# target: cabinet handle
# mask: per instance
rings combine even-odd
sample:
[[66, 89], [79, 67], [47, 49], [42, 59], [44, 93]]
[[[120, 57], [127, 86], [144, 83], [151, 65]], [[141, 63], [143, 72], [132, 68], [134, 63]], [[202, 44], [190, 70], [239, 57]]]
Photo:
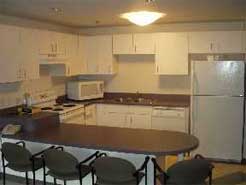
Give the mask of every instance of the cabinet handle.
[[214, 50], [213, 49], [213, 43], [211, 43], [210, 46], [210, 51]]
[[56, 53], [58, 49], [57, 50], [58, 47], [56, 42], [55, 47]]
[[137, 51], [137, 46], [135, 44], [135, 54]]
[[70, 67], [68, 67], [67, 72], [68, 75], [70, 75]]
[[27, 79], [27, 73], [25, 69], [24, 72], [24, 79]]
[[130, 121], [131, 125], [132, 124], [132, 120], [133, 121], [131, 116]]
[[159, 71], [159, 66], [157, 66], [157, 74]]

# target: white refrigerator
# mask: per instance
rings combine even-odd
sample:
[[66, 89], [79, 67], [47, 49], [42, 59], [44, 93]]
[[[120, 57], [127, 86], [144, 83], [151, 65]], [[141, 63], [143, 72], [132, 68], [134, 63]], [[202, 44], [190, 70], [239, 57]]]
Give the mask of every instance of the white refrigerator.
[[219, 160], [241, 162], [243, 157], [244, 133], [244, 129], [245, 101], [244, 97], [245, 87], [245, 65], [243, 61], [192, 61], [191, 66], [191, 85], [192, 89], [191, 106], [191, 130], [192, 134], [198, 137], [200, 143], [198, 148], [195, 152], [203, 155], [208, 158]]

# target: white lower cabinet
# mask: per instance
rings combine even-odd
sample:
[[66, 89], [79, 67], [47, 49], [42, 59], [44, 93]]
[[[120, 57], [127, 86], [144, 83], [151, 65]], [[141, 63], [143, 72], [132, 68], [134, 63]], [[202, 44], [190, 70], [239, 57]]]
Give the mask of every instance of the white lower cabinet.
[[94, 104], [90, 105], [85, 106], [85, 124], [88, 125], [97, 125], [97, 106]]
[[152, 107], [146, 106], [129, 106], [129, 114], [130, 128], [148, 129], [151, 129], [151, 121]]
[[120, 105], [112, 105], [98, 104], [97, 107], [97, 124], [102, 126], [121, 127], [127, 127], [127, 120], [128, 106]]
[[112, 105], [98, 104], [97, 107], [97, 123], [98, 125], [114, 127], [133, 128], [151, 129], [151, 117], [152, 107], [135, 106], [119, 105]]
[[156, 107], [148, 106], [123, 105], [101, 104], [97, 104], [97, 125], [102, 126], [117, 127], [126, 128], [143, 129], [166, 130], [179, 131], [189, 133], [189, 109], [187, 108]]

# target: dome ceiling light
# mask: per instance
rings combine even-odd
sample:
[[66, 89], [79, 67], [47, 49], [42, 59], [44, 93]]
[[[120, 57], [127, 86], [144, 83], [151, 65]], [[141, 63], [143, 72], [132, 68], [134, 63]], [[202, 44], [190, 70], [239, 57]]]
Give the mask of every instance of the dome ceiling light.
[[[123, 18], [128, 20], [134, 24], [135, 24], [139, 26], [145, 26], [149, 25], [153, 23], [159, 19], [165, 16], [166, 14], [156, 11], [140, 10], [142, 11], [138, 11], [128, 12], [121, 15], [121, 18]], [[145, 8], [149, 9], [149, 8], [151, 4], [154, 4], [155, 0], [146, 0], [146, 4]]]

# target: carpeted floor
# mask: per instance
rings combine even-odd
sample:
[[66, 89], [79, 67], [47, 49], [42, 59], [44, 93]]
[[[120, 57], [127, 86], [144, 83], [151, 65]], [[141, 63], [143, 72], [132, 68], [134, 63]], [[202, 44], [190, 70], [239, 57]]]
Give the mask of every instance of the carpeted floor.
[[[237, 165], [227, 164], [215, 163], [215, 168], [213, 174], [213, 185], [246, 185], [246, 165]], [[15, 178], [14, 179], [10, 178], [13, 180], [8, 180], [7, 185], [21, 185], [25, 184], [25, 181], [23, 179]], [[37, 185], [41, 185], [43, 183], [37, 183]], [[2, 184], [2, 182], [0, 179], [0, 184]]]

